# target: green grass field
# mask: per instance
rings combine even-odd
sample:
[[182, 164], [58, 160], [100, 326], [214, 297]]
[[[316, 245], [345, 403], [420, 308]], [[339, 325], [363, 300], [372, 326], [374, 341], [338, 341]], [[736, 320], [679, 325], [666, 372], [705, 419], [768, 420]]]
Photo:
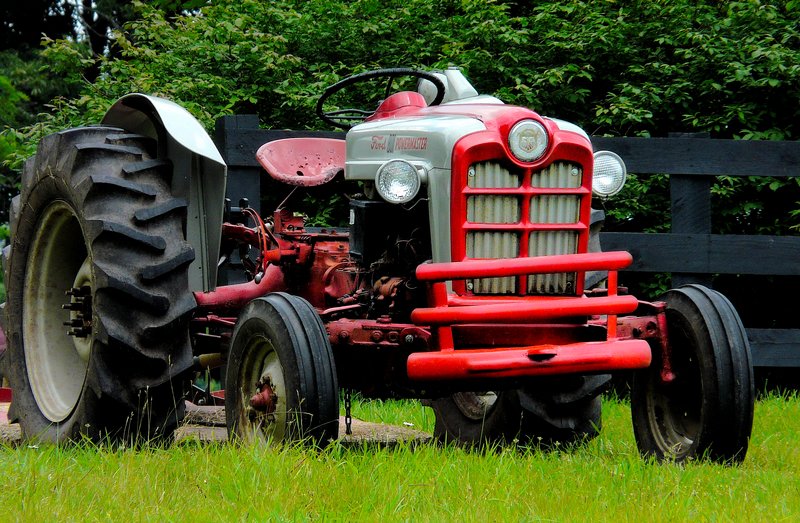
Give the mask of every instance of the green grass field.
[[[698, 462], [682, 466], [644, 462], [635, 449], [627, 404], [614, 400], [605, 401], [603, 435], [581, 449], [546, 452], [512, 449], [476, 452], [430, 444], [380, 448], [373, 446], [345, 447], [337, 443], [320, 452], [296, 447], [267, 449], [187, 442], [164, 448], [124, 450], [87, 446], [80, 448], [0, 448], [0, 521], [308, 521], [689, 521], [798, 521], [800, 510], [800, 398], [771, 396], [757, 403], [753, 436], [746, 461], [738, 468]], [[355, 404], [354, 415], [362, 419], [395, 423], [412, 422], [416, 428], [431, 430], [433, 415], [416, 403], [370, 402]]]

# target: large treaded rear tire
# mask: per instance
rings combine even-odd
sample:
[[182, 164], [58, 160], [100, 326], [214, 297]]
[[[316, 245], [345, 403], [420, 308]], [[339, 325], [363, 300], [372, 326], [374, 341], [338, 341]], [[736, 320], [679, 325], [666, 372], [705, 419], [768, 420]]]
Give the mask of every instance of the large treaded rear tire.
[[[11, 210], [11, 245], [3, 254], [8, 293], [5, 314], [8, 345], [2, 366], [14, 393], [9, 417], [20, 423], [24, 438], [55, 442], [85, 438], [136, 441], [170, 435], [184, 412], [182, 377], [193, 361], [187, 324], [195, 303], [188, 285], [188, 266], [195, 254], [186, 240], [186, 199], [172, 191], [172, 163], [156, 158], [156, 142], [109, 127], [86, 127], [49, 135], [40, 142], [37, 154], [26, 163], [23, 173], [21, 194], [14, 199]], [[87, 296], [64, 296], [71, 287], [80, 287]], [[62, 310], [63, 303], [74, 309]]]
[[483, 393], [465, 392], [434, 400], [431, 404], [435, 414], [434, 436], [443, 441], [449, 441], [468, 446], [483, 445], [502, 445], [514, 442], [524, 445], [533, 445], [549, 448], [584, 443], [597, 436], [601, 428], [601, 399], [599, 395], [607, 386], [610, 380], [608, 375], [592, 376], [572, 376], [540, 379], [536, 384], [513, 390]]

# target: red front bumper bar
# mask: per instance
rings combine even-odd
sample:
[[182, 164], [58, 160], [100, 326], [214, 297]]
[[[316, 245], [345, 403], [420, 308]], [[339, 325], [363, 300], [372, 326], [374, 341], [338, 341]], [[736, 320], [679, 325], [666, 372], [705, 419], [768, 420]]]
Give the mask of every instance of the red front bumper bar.
[[[415, 353], [409, 356], [407, 363], [407, 376], [413, 380], [465, 380], [479, 378], [505, 378], [573, 373], [582, 374], [648, 367], [651, 360], [651, 350], [647, 341], [635, 339], [616, 340], [616, 315], [633, 312], [640, 303], [634, 296], [616, 296], [617, 270], [628, 266], [633, 260], [628, 252], [607, 252], [497, 260], [474, 260], [450, 263], [429, 263], [418, 266], [416, 273], [418, 280], [431, 282], [429, 296], [433, 307], [414, 310], [411, 317], [414, 324], [431, 326], [438, 351]], [[488, 324], [532, 323], [593, 315], [607, 315], [609, 340], [603, 341], [521, 347], [455, 350], [451, 326], [458, 324], [487, 324], [487, 328], [499, 328]], [[448, 295], [444, 280], [480, 278], [594, 270], [609, 270], [609, 296], [553, 298], [548, 297], [476, 299]]]
[[474, 378], [503, 378], [565, 374], [585, 374], [646, 367], [650, 364], [651, 349], [645, 340], [614, 340], [605, 342], [588, 342], [557, 346], [551, 345], [516, 348], [444, 351], [411, 354], [407, 363], [408, 377], [413, 380], [458, 380]]

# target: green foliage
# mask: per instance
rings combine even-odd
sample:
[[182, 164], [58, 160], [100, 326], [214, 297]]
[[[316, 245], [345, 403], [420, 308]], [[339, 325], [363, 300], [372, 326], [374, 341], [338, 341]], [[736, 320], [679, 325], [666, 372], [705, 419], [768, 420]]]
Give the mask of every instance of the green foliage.
[[81, 72], [92, 63], [86, 46], [71, 40], [54, 40], [44, 37], [43, 42], [46, 48], [22, 53], [14, 50], [0, 51], [0, 69], [14, 88], [23, 94], [22, 98], [16, 100], [17, 112], [12, 120], [4, 120], [2, 124], [16, 127], [32, 124], [43, 107], [57, 97], [74, 98], [87, 86]]
[[60, 37], [69, 35], [74, 36], [76, 28], [75, 22], [76, 6], [82, 3], [91, 5], [91, 1], [75, 2], [69, 2], [61, 0], [36, 0], [25, 2], [3, 2], [0, 6], [0, 51], [8, 49], [23, 50], [36, 47], [43, 33], [56, 37]]
[[[84, 46], [69, 41], [49, 40], [43, 59], [72, 83], [83, 69], [100, 68], [96, 81], [56, 101], [31, 127], [22, 127], [13, 135], [18, 144], [66, 126], [96, 122], [115, 98], [135, 91], [167, 97], [188, 108], [209, 130], [218, 116], [234, 113], [257, 113], [266, 127], [277, 128], [321, 128], [312, 110], [324, 87], [355, 71], [400, 65], [427, 68], [460, 65], [480, 91], [552, 116], [574, 121], [592, 134], [662, 136], [670, 132], [705, 132], [720, 138], [797, 140], [800, 136], [800, 9], [797, 2], [748, 0], [738, 2], [617, 0], [598, 3], [582, 0], [524, 2], [472, 0], [279, 0], [272, 2], [222, 0], [211, 4], [165, 1], [134, 5], [130, 22], [114, 33], [113, 57], [91, 57]], [[721, 180], [714, 186], [714, 196], [724, 203], [714, 222], [718, 232], [786, 232], [788, 217], [800, 196], [794, 180]], [[664, 178], [634, 179], [622, 194], [606, 205], [612, 222], [624, 228], [662, 230], [668, 222]], [[11, 155], [7, 162], [18, 169], [23, 154]], [[31, 146], [19, 145], [26, 154]]]
[[0, 75], [0, 122], [11, 122], [16, 120], [19, 109], [19, 105], [28, 99], [26, 95], [15, 88], [7, 77]]
[[[625, 135], [662, 135], [670, 131], [707, 131], [718, 137], [790, 139], [799, 135], [797, 112], [800, 94], [800, 12], [752, 1], [726, 4], [681, 1], [665, 2], [536, 2], [512, 13], [511, 3], [478, 1], [388, 0], [331, 1], [327, 0], [250, 2], [222, 1], [201, 9], [199, 13], [168, 18], [159, 8], [137, 3], [138, 18], [114, 35], [122, 57], [104, 61], [101, 76], [84, 95], [111, 98], [133, 90], [172, 96], [194, 107], [207, 125], [218, 115], [256, 110], [264, 122], [274, 126], [307, 127], [319, 125], [309, 113], [322, 88], [344, 75], [360, 70], [401, 65], [443, 68], [451, 63], [462, 66], [482, 92], [494, 93], [506, 100], [574, 121], [594, 133]], [[52, 56], [74, 52], [63, 46]]]
[[44, 135], [66, 127], [72, 122], [57, 110], [66, 100], [77, 97], [86, 84], [80, 72], [91, 63], [87, 48], [73, 41], [63, 40], [55, 41], [45, 38], [48, 47], [43, 50], [29, 51], [23, 53], [13, 50], [0, 51], [0, 141], [0, 186], [15, 186], [24, 159], [34, 153], [36, 141]]

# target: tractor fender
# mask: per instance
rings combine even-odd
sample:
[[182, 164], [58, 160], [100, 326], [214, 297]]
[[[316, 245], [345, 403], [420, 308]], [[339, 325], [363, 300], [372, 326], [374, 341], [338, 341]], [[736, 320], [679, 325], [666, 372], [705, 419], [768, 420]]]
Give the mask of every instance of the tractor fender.
[[185, 195], [188, 204], [187, 227], [187, 238], [195, 249], [195, 258], [190, 266], [189, 283], [191, 290], [207, 292], [214, 290], [216, 284], [226, 185], [226, 165], [214, 143], [200, 123], [185, 109], [176, 103], [162, 98], [137, 93], [126, 95], [115, 102], [102, 119], [102, 124], [121, 128], [129, 132], [143, 135], [158, 140], [158, 156], [170, 160], [173, 165], [173, 188], [179, 194]]

